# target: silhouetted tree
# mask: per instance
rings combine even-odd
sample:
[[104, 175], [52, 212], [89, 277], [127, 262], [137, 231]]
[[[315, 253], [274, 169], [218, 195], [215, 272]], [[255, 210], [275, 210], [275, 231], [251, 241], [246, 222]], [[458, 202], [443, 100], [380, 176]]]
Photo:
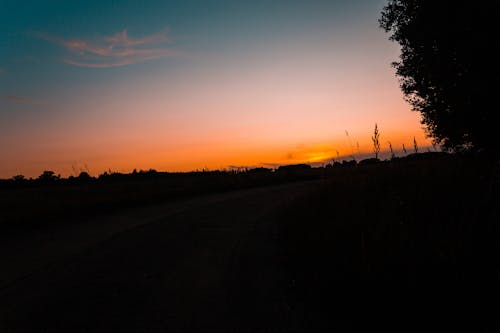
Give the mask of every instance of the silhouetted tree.
[[89, 173], [85, 171], [81, 171], [78, 177], [79, 182], [80, 181], [85, 181], [83, 182], [91, 180], [92, 178], [89, 174]]
[[414, 136], [413, 144], [414, 148], [414, 152], [417, 153], [418, 153], [418, 145], [415, 137]]
[[390, 40], [395, 41], [401, 45], [400, 61], [394, 63], [402, 91], [414, 110], [422, 114], [422, 122], [435, 143], [443, 144], [445, 148], [455, 151], [465, 149], [485, 149], [498, 153], [500, 144], [500, 136], [496, 135], [494, 109], [489, 105], [495, 105], [493, 89], [494, 85], [490, 84], [491, 72], [494, 65], [495, 44], [496, 36], [492, 36], [497, 13], [493, 1], [409, 0], [390, 0], [383, 10], [379, 22], [381, 27], [390, 34]]
[[39, 181], [43, 183], [50, 183], [60, 179], [60, 175], [58, 175], [56, 176], [54, 171], [43, 171], [43, 172], [38, 178]]
[[26, 181], [26, 179], [24, 175], [20, 174], [18, 175], [16, 175], [12, 177], [12, 180], [15, 182], [22, 182]]

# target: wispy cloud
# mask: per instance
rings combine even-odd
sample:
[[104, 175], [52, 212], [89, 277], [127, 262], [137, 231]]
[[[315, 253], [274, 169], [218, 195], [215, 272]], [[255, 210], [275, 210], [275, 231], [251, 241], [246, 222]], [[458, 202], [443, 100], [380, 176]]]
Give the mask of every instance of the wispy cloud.
[[68, 40], [45, 34], [38, 34], [39, 37], [62, 46], [67, 50], [69, 54], [64, 60], [65, 63], [75, 66], [83, 67], [98, 68], [116, 67], [123, 66], [145, 61], [167, 57], [180, 57], [187, 56], [187, 53], [164, 46], [172, 40], [167, 30], [157, 33], [139, 38], [134, 38], [129, 36], [127, 30], [123, 31], [110, 36], [94, 40], [72, 39]]
[[160, 32], [152, 35], [139, 38], [135, 39], [128, 36], [127, 30], [124, 30], [120, 33], [116, 33], [115, 35], [104, 38], [108, 43], [119, 46], [124, 46], [128, 47], [147, 44], [166, 42], [170, 42], [171, 40], [170, 35], [169, 37], [168, 31]]
[[30, 98], [28, 97], [24, 97], [13, 95], [6, 95], [4, 96], [0, 96], [0, 99], [13, 103], [35, 104], [39, 105], [42, 104], [46, 104], [47, 102], [43, 100]]

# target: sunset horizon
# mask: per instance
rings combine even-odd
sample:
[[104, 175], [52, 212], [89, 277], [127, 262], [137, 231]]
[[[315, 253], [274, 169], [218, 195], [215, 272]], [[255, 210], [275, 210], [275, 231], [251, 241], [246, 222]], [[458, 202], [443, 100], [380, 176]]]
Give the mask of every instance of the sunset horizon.
[[178, 1], [141, 5], [124, 2], [120, 5], [92, 2], [88, 4], [28, 3], [23, 7], [7, 0], [0, 15], [6, 38], [0, 46], [0, 179], [20, 175], [34, 178], [47, 169], [67, 177], [83, 169], [95, 176], [109, 170], [126, 173], [136, 169], [153, 169], [170, 172], [303, 163], [325, 163], [338, 158], [350, 159], [352, 155], [369, 156], [372, 151], [371, 137], [375, 123], [380, 127], [382, 156], [387, 156], [389, 141], [399, 155], [403, 145], [411, 146], [414, 136], [421, 147], [429, 147], [432, 141], [426, 137], [418, 114], [405, 102], [391, 63], [398, 59], [399, 47], [388, 40], [377, 21], [385, 1], [364, 1], [354, 4], [319, 0], [311, 2], [297, 1], [262, 2], [193, 2], [188, 4]]
[[73, 0], [0, 0], [0, 10], [0, 328], [0, 332], [370, 332], [497, 332], [500, 320], [495, 307], [500, 280], [500, 139], [493, 101], [496, 92], [491, 82], [496, 12], [495, 3], [421, 0]]

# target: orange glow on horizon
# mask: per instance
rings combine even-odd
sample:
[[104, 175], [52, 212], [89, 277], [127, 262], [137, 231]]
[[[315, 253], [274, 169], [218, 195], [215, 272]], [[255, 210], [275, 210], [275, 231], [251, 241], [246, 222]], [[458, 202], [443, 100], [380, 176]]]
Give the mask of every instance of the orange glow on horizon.
[[[57, 163], [35, 163], [31, 161], [26, 161], [31, 167], [20, 170], [8, 163], [4, 165], [6, 171], [1, 174], [0, 178], [9, 178], [17, 174], [23, 174], [28, 177], [36, 177], [45, 170], [52, 170], [65, 177], [76, 174], [82, 171], [89, 171], [94, 177], [106, 171], [128, 173], [134, 169], [141, 170], [154, 169], [158, 171], [183, 172], [206, 169], [212, 170], [236, 167], [268, 167], [272, 168], [281, 165], [303, 163], [312, 163], [318, 165], [336, 160], [350, 160], [353, 156], [358, 160], [374, 156], [372, 142], [366, 140], [372, 133], [368, 133], [362, 140], [357, 141], [355, 136], [351, 133], [351, 144], [345, 135], [332, 138], [331, 143], [317, 143], [290, 145], [282, 144], [254, 145], [247, 143], [226, 143], [186, 144], [181, 146], [164, 149], [157, 147], [146, 148], [140, 144], [132, 145], [125, 147], [115, 147], [113, 154], [104, 154], [93, 156], [93, 152], [88, 152], [79, 160], [71, 160], [69, 156], [58, 156], [61, 160]], [[421, 152], [430, 147], [430, 140], [421, 132], [405, 135], [399, 132], [387, 133], [381, 132], [381, 158], [388, 158], [388, 141], [391, 141], [395, 154], [401, 156], [402, 144], [404, 143], [408, 152], [413, 152], [413, 137], [415, 136]]]
[[[404, 102], [390, 63], [400, 51], [387, 40], [383, 32], [377, 30], [356, 41], [354, 50], [345, 48], [329, 34], [298, 42], [294, 39], [286, 40], [223, 57], [219, 54], [197, 58], [176, 72], [158, 63], [154, 71], [116, 81], [109, 85], [89, 85], [82, 89], [70, 90], [58, 100], [45, 104], [18, 104], [19, 111], [0, 134], [0, 178], [9, 178], [18, 174], [35, 178], [47, 169], [68, 177], [86, 169], [94, 176], [106, 171], [129, 172], [133, 170], [184, 171], [238, 167], [276, 166], [284, 164], [328, 162], [335, 158], [350, 159], [353, 154], [357, 160], [373, 155], [371, 138], [375, 122], [379, 127], [382, 152], [387, 151], [389, 140], [397, 154], [401, 154], [402, 143], [411, 153], [414, 136], [421, 148], [430, 144], [419, 124], [419, 116]], [[313, 46], [317, 52], [309, 52]]]

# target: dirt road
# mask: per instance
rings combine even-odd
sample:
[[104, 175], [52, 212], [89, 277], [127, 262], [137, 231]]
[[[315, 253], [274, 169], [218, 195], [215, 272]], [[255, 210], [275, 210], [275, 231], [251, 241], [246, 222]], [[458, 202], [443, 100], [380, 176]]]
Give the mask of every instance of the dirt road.
[[153, 206], [64, 226], [4, 240], [0, 247], [1, 272], [0, 277], [0, 332], [119, 332], [248, 331], [294, 330], [297, 317], [287, 297], [287, 289], [291, 283], [283, 269], [284, 256], [274, 240], [279, 227], [277, 213], [293, 200], [318, 188], [321, 182], [312, 181], [212, 195], [180, 202]]

